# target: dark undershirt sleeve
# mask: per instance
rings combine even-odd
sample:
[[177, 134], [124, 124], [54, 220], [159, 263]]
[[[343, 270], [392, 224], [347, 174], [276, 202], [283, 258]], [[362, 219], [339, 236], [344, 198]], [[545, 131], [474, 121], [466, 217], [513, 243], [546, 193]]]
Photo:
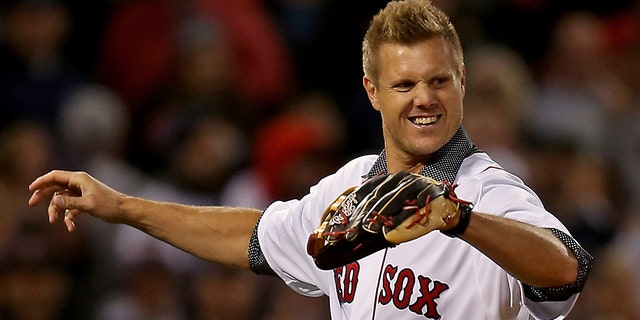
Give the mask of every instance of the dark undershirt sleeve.
[[584, 249], [569, 235], [555, 228], [548, 228], [557, 237], [571, 250], [577, 259], [578, 263], [578, 275], [575, 282], [561, 287], [540, 288], [524, 285], [524, 290], [525, 294], [530, 300], [538, 302], [549, 301], [564, 301], [568, 299], [573, 295], [582, 291], [586, 282], [594, 258]]
[[258, 236], [258, 227], [260, 220], [259, 219], [254, 228], [250, 241], [248, 251], [248, 261], [250, 268], [254, 273], [262, 275], [267, 275], [276, 276], [276, 275], [272, 268], [268, 264], [260, 247]]

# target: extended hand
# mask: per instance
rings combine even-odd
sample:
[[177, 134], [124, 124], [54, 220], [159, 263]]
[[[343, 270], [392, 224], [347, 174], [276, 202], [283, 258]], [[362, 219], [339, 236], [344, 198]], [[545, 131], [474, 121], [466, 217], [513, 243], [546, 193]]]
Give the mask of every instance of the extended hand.
[[51, 199], [47, 211], [50, 223], [54, 223], [59, 220], [60, 216], [64, 217], [64, 223], [70, 232], [75, 230], [75, 220], [82, 212], [86, 212], [105, 221], [114, 223], [118, 222], [119, 206], [124, 195], [116, 191], [84, 172], [74, 172], [55, 170], [36, 178], [28, 187], [32, 194], [28, 202], [30, 206], [34, 206], [47, 199]]

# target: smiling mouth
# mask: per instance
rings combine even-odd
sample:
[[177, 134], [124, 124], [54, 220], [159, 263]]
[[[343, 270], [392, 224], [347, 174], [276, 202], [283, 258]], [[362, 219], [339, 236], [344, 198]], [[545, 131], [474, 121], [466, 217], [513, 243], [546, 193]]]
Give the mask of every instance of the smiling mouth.
[[416, 117], [412, 117], [409, 119], [413, 124], [420, 125], [429, 125], [434, 123], [438, 120], [440, 116], [431, 116], [427, 117], [423, 116], [420, 116]]

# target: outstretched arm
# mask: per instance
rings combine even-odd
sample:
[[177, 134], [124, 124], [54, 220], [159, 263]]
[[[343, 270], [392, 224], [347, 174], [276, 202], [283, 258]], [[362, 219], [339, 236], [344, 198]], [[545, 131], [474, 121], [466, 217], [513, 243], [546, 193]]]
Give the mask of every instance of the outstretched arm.
[[129, 196], [116, 191], [86, 173], [54, 170], [36, 179], [30, 184], [29, 189], [33, 193], [28, 204], [34, 206], [44, 201], [50, 200], [47, 210], [50, 223], [55, 223], [62, 218], [69, 231], [75, 230], [75, 220], [78, 215], [86, 213], [110, 223], [126, 224], [141, 230], [146, 233], [205, 260], [232, 266], [248, 268], [247, 256], [249, 239], [261, 213], [255, 209], [206, 206], [191, 206], [173, 203], [154, 201]]
[[514, 276], [530, 286], [541, 287], [557, 287], [570, 284], [578, 278], [578, 261], [570, 249], [549, 230], [506, 218], [474, 212], [468, 227], [461, 238], [480, 250]]

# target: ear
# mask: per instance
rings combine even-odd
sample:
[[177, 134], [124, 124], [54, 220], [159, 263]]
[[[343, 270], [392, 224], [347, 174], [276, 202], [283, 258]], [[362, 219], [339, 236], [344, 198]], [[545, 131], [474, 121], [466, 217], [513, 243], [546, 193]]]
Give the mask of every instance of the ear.
[[377, 91], [375, 85], [371, 79], [370, 80], [367, 76], [363, 76], [363, 85], [369, 99], [374, 109], [379, 111], [380, 109], [377, 100], [376, 95]]

